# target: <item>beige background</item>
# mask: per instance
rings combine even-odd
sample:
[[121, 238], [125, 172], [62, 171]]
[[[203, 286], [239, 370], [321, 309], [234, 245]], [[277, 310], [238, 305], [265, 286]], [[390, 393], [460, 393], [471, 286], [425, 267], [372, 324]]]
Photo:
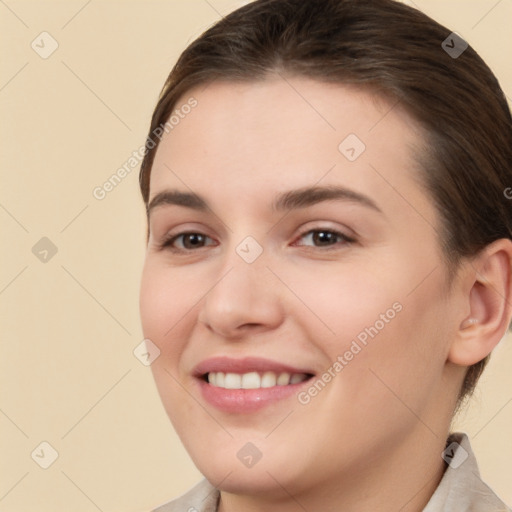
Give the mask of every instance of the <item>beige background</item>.
[[[0, 220], [3, 230], [2, 263], [0, 267], [0, 311], [2, 326], [0, 365], [0, 511], [82, 512], [99, 510], [105, 512], [145, 511], [185, 491], [201, 477], [181, 446], [161, 406], [150, 372], [132, 352], [142, 339], [138, 308], [139, 279], [144, 255], [145, 220], [138, 185], [138, 166], [102, 200], [94, 199], [92, 190], [106, 181], [143, 143], [156, 98], [173, 63], [189, 41], [224, 14], [244, 3], [227, 0], [105, 1], [0, 1], [2, 63], [0, 81], [2, 184], [0, 195]], [[458, 427], [469, 432], [485, 479], [508, 503], [512, 503], [512, 371], [512, 339], [501, 342], [467, 413], [460, 418]], [[415, 0], [414, 4], [470, 41], [497, 74], [507, 95], [512, 98], [512, 70], [510, 66], [512, 0]], [[44, 264], [32, 252], [32, 247], [45, 236], [57, 247], [57, 253]], [[30, 47], [34, 39], [40, 52], [49, 50], [51, 41], [37, 36], [46, 30], [60, 46], [45, 60]], [[55, 462], [44, 470], [35, 461], [48, 461], [49, 451], [34, 450], [45, 440], [59, 453]]]

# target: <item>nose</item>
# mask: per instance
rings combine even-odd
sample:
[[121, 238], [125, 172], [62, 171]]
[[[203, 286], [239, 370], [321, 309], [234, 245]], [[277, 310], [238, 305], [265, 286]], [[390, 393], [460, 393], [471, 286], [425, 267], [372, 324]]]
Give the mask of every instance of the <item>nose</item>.
[[247, 263], [236, 254], [225, 263], [222, 273], [216, 274], [210, 290], [206, 295], [200, 307], [198, 320], [210, 330], [219, 336], [226, 339], [237, 339], [247, 335], [275, 329], [284, 321], [284, 301], [283, 286], [266, 264], [265, 258], [261, 256], [255, 262]]

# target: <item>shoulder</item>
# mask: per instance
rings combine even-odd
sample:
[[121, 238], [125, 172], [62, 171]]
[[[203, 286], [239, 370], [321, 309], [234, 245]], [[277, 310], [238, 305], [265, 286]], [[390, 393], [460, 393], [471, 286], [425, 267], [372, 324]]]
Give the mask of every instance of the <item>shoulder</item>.
[[476, 460], [467, 435], [463, 433], [453, 433], [449, 438], [442, 456], [447, 464], [445, 472], [437, 488], [423, 512], [512, 512], [507, 506], [481, 478]]
[[163, 504], [156, 508], [151, 512], [216, 512], [217, 510], [219, 495], [219, 491], [205, 479], [204, 479], [187, 492], [174, 500]]

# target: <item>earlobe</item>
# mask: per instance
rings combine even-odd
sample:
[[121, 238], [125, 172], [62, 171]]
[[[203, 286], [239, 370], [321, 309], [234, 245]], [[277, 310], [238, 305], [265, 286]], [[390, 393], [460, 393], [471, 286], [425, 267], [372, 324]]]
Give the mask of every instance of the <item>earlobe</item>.
[[455, 364], [463, 366], [470, 366], [477, 363], [489, 355], [505, 334], [509, 325], [512, 314], [511, 264], [512, 260], [512, 241], [507, 239], [500, 239], [486, 247], [475, 259], [468, 264], [468, 271], [465, 279], [470, 281], [465, 288], [469, 290], [466, 301], [470, 312], [461, 320], [448, 355], [448, 360]]

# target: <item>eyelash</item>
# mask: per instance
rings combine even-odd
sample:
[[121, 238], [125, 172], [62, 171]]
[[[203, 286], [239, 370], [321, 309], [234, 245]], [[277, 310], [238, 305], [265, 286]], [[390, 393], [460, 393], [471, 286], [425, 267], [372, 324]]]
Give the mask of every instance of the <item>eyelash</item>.
[[[195, 251], [197, 249], [182, 249], [173, 247], [172, 244], [178, 239], [187, 235], [199, 235], [203, 237], [210, 238], [202, 233], [193, 231], [186, 231], [176, 234], [170, 235], [163, 240], [159, 245], [160, 249], [167, 249], [176, 253], [190, 253]], [[331, 234], [342, 239], [344, 245], [351, 245], [357, 241], [353, 238], [348, 236], [341, 232], [332, 229], [317, 228], [311, 229], [299, 235], [298, 240], [312, 233], [326, 233]], [[311, 246], [314, 248], [321, 249], [325, 251], [334, 250], [338, 249], [335, 244], [328, 246]], [[199, 247], [199, 249], [203, 249], [205, 247]], [[311, 247], [310, 245], [305, 247]]]

